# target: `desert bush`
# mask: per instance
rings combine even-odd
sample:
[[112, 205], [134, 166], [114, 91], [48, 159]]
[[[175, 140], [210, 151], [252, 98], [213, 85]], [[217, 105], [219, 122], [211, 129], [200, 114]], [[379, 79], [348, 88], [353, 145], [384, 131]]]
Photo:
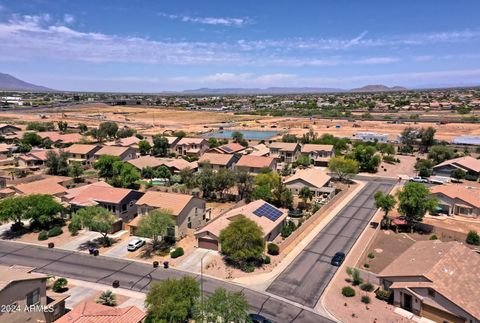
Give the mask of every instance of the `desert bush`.
[[265, 256], [264, 259], [264, 264], [270, 264], [271, 262], [271, 258], [269, 256]]
[[369, 292], [373, 291], [374, 287], [371, 283], [365, 283], [360, 286], [360, 288], [361, 290]]
[[46, 231], [41, 231], [38, 236], [38, 240], [41, 241], [47, 240], [48, 238], [48, 232]]
[[58, 293], [59, 292], [65, 291], [66, 287], [68, 283], [67, 279], [63, 278], [58, 278], [53, 284], [52, 289], [53, 291]]
[[343, 287], [341, 292], [343, 296], [347, 297], [351, 297], [355, 296], [355, 291], [352, 287], [348, 286], [344, 286], [346, 287]]
[[61, 235], [63, 232], [63, 230], [59, 227], [55, 227], [51, 229], [48, 232], [48, 237], [53, 237]]
[[184, 255], [184, 251], [183, 248], [179, 247], [177, 248], [173, 251], [172, 251], [170, 255], [171, 255], [171, 258], [175, 258], [174, 259]]
[[361, 297], [361, 302], [365, 304], [369, 304], [371, 301], [369, 296], [365, 295]]
[[269, 243], [267, 246], [267, 251], [269, 255], [278, 255], [279, 253], [279, 246], [277, 244], [273, 243]]

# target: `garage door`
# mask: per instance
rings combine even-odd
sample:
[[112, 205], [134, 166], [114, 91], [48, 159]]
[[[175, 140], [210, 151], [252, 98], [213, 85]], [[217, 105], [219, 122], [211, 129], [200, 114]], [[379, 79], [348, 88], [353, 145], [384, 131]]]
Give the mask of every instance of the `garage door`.
[[198, 247], [201, 248], [214, 250], [218, 250], [218, 242], [219, 241], [205, 238], [199, 238], [198, 243]]

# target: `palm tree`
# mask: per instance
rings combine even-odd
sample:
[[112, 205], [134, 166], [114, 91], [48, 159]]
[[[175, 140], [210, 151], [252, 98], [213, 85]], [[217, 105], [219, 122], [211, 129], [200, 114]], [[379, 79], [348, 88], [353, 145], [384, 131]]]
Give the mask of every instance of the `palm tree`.
[[116, 296], [112, 291], [108, 290], [103, 292], [102, 292], [96, 302], [100, 304], [108, 306], [112, 306], [112, 307], [117, 305], [116, 298]]

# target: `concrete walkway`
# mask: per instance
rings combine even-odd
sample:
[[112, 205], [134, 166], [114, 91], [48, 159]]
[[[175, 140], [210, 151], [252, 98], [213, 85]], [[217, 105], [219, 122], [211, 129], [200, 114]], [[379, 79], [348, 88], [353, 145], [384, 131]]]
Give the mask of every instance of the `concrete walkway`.
[[184, 259], [183, 258], [182, 262], [175, 268], [187, 271], [196, 273], [200, 273], [201, 269], [201, 263], [202, 263], [201, 259], [203, 258], [203, 264], [204, 266], [209, 263], [210, 259], [211, 259], [216, 255], [218, 255], [218, 251], [210, 250], [208, 249], [198, 248], [195, 250]]
[[73, 240], [61, 246], [62, 248], [67, 250], [78, 251], [80, 248], [80, 246], [88, 242], [97, 238], [101, 237], [101, 234], [97, 232], [91, 231], [83, 230], [79, 232], [79, 236]]

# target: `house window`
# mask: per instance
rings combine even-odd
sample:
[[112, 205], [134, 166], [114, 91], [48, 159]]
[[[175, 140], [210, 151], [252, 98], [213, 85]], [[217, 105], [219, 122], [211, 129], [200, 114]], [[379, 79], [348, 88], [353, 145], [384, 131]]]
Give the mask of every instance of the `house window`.
[[116, 207], [114, 204], [112, 207], [112, 212], [115, 213], [116, 211]]
[[126, 204], [122, 204], [122, 212], [126, 212], [127, 210], [127, 205]]
[[38, 304], [40, 300], [40, 288], [38, 288], [31, 292], [26, 295], [27, 301], [27, 306]]
[[428, 289], [428, 296], [433, 297], [435, 297], [435, 290], [431, 289]]

